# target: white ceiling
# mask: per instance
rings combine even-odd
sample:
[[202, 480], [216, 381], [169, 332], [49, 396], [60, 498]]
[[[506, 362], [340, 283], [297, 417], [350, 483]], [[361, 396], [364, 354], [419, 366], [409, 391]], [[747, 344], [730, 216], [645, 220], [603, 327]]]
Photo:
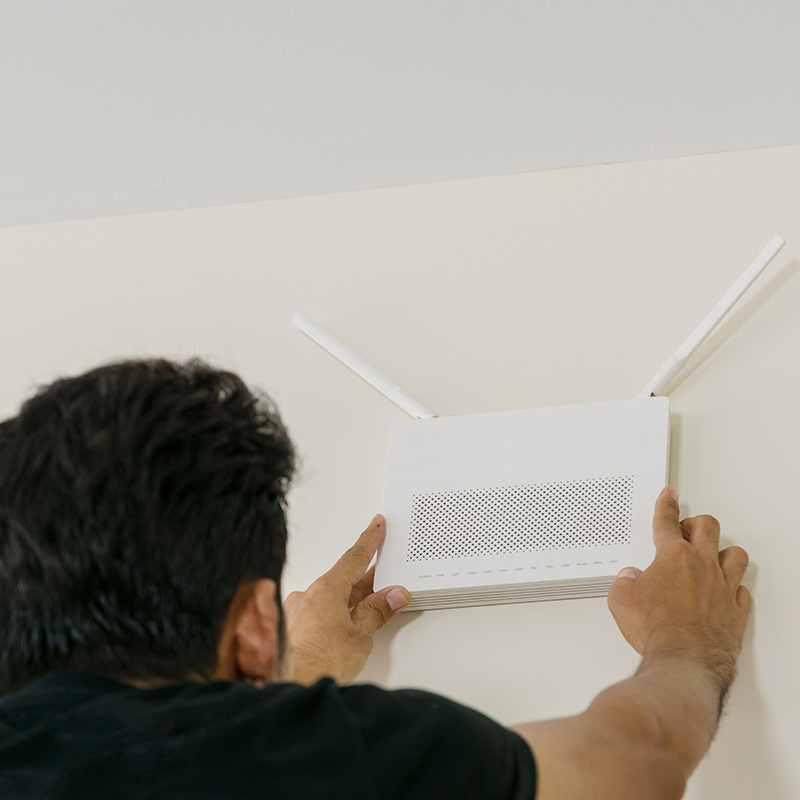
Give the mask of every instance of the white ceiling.
[[578, 165], [800, 143], [800, 4], [795, 0], [673, 0], [668, 4], [633, 0], [579, 1], [444, 0], [276, 2], [272, 0], [83, 0], [79, 3], [56, 3], [51, 0], [6, 0], [0, 12], [0, 226], [267, 199], [403, 184], [433, 182]]

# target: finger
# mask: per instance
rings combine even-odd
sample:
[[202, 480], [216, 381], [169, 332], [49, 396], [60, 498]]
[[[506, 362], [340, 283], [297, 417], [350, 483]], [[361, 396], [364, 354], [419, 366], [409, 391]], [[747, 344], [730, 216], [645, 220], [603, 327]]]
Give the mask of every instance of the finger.
[[393, 616], [401, 611], [410, 601], [410, 594], [403, 586], [393, 586], [381, 590], [367, 597], [352, 610], [352, 619], [363, 632], [371, 635], [385, 625]]
[[698, 552], [706, 558], [717, 560], [719, 556], [720, 528], [719, 522], [713, 517], [709, 515], [701, 515], [683, 520], [681, 524], [682, 528], [686, 533], [686, 537]]
[[736, 546], [733, 546], [723, 549], [719, 554], [719, 560], [720, 566], [725, 576], [726, 580], [731, 588], [737, 587], [741, 582], [749, 562], [749, 557], [747, 553], [743, 548]]
[[739, 586], [736, 597], [737, 603], [748, 615], [751, 607], [751, 600], [752, 600], [750, 592], [745, 586]]
[[677, 494], [671, 495], [675, 490], [666, 486], [659, 495], [655, 504], [653, 526], [653, 537], [657, 551], [669, 544], [684, 538], [679, 520], [680, 510]]
[[353, 588], [350, 597], [348, 607], [352, 609], [355, 606], [374, 591], [374, 580], [375, 566], [373, 565], [364, 576]]
[[352, 588], [363, 578], [372, 559], [375, 555], [385, 535], [385, 519], [377, 514], [353, 546], [344, 553], [328, 573], [328, 576], [347, 581]]

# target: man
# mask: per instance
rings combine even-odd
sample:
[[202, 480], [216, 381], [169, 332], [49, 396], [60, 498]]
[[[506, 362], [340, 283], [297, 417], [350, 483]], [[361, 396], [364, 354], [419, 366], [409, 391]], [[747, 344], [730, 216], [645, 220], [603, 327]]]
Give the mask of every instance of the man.
[[373, 591], [370, 563], [386, 531], [378, 515], [346, 554], [305, 592], [289, 594], [282, 608], [280, 586], [286, 544], [285, 495], [295, 466], [291, 442], [268, 398], [253, 395], [238, 377], [195, 360], [183, 365], [156, 360], [115, 363], [45, 387], [23, 405], [19, 415], [0, 424], [0, 769], [0, 798], [520, 798], [546, 800], [577, 798], [678, 798], [713, 737], [742, 643], [751, 598], [740, 584], [748, 559], [741, 547], [719, 551], [719, 524], [707, 515], [680, 521], [677, 497], [668, 489], [659, 495], [654, 512], [655, 561], [647, 570], [623, 569], [607, 599], [623, 635], [644, 658], [634, 676], [605, 690], [578, 716], [505, 728], [476, 712], [431, 693], [345, 685], [357, 677], [371, 651], [373, 634], [409, 601], [403, 586]]

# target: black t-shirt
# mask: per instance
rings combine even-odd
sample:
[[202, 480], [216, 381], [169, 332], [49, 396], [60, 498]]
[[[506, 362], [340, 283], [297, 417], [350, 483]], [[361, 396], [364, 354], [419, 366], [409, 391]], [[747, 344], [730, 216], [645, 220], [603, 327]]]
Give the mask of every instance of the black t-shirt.
[[145, 690], [78, 673], [51, 673], [0, 700], [0, 798], [64, 798], [157, 798], [161, 800], [328, 798], [390, 800], [397, 798], [534, 800], [536, 780], [535, 761], [522, 738], [476, 711], [439, 696], [416, 690], [387, 691], [371, 685], [340, 686], [326, 678], [309, 687], [288, 683], [270, 685], [261, 689], [237, 682], [184, 683]]

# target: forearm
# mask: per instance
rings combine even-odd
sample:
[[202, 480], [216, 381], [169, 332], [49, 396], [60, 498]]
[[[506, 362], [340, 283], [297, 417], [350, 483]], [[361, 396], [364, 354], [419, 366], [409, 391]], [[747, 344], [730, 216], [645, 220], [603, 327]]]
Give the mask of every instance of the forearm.
[[598, 695], [587, 710], [586, 714], [613, 726], [622, 737], [652, 747], [663, 755], [680, 780], [685, 783], [709, 748], [716, 731], [723, 697], [733, 677], [723, 662], [688, 654], [646, 655], [634, 676], [610, 687]]
[[683, 796], [688, 779], [710, 746], [716, 729], [723, 685], [719, 682], [717, 668], [695, 655], [678, 654], [673, 650], [667, 655], [646, 655], [635, 675], [602, 691], [583, 713], [576, 716], [514, 726], [514, 730], [528, 742], [536, 757], [540, 780], [538, 797], [542, 800], [582, 800], [589, 796], [609, 800], [677, 800]]

